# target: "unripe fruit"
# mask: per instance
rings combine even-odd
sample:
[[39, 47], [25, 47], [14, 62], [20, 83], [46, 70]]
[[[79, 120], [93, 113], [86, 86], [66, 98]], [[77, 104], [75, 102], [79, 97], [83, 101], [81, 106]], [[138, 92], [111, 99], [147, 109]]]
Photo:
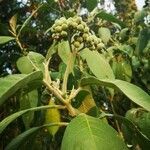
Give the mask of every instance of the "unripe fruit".
[[84, 33], [82, 37], [83, 37], [84, 41], [85, 40], [88, 38], [88, 34], [86, 33]]
[[67, 36], [67, 32], [66, 31], [62, 31], [61, 34], [64, 38], [65, 37]]
[[55, 29], [56, 32], [58, 32], [62, 31], [62, 27], [61, 26], [57, 26]]
[[94, 50], [95, 48], [94, 44], [93, 46], [89, 47], [90, 50]]
[[75, 20], [75, 22], [79, 24], [82, 20], [82, 18], [80, 17], [76, 17]]
[[74, 29], [75, 28], [79, 25], [75, 22], [72, 22], [71, 25]]
[[77, 37], [77, 39], [76, 40], [81, 43], [83, 42], [83, 38], [81, 37]]
[[99, 43], [97, 46], [98, 49], [104, 48], [105, 45], [103, 43]]
[[77, 49], [78, 48], [80, 47], [80, 42], [76, 41], [75, 40], [74, 45]]
[[94, 39], [90, 36], [88, 36], [86, 40], [88, 42], [92, 42], [93, 40]]
[[55, 33], [56, 34], [52, 34], [52, 38], [55, 39], [59, 39], [59, 34]]
[[62, 24], [62, 29], [65, 30], [69, 27], [68, 26], [67, 24]]
[[58, 20], [62, 21], [66, 21], [66, 18], [64, 17], [62, 17]]
[[84, 30], [85, 33], [88, 33], [89, 32], [89, 28], [87, 27], [85, 27]]
[[61, 20], [56, 20], [55, 23], [56, 26], [60, 26], [62, 24]]
[[77, 26], [77, 28], [79, 31], [83, 31], [84, 30], [84, 26], [81, 24]]

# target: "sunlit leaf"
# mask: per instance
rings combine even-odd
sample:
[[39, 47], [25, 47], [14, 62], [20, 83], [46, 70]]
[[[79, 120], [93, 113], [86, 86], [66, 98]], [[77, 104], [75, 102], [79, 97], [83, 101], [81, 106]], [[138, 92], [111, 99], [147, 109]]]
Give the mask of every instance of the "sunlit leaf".
[[82, 56], [85, 60], [86, 59], [88, 65], [93, 74], [99, 79], [114, 79], [114, 75], [112, 70], [107, 60], [101, 55], [97, 52], [95, 51], [91, 51], [88, 49], [84, 49], [81, 53], [81, 58]]
[[26, 74], [30, 73], [34, 71], [36, 69], [40, 70], [44, 72], [44, 66], [43, 64], [45, 59], [44, 56], [38, 53], [30, 51], [27, 56], [20, 57], [17, 62], [17, 66], [20, 72]]
[[61, 150], [73, 150], [77, 149], [88, 150], [104, 150], [108, 149], [115, 150], [127, 150], [127, 148], [125, 144], [118, 135], [116, 131], [110, 126], [108, 124], [97, 118], [91, 117], [86, 115], [86, 114], [82, 114], [73, 119], [67, 127], [64, 135], [62, 143]]
[[100, 27], [102, 28], [99, 28], [98, 32], [99, 36], [105, 44], [106, 43], [107, 43], [111, 37], [111, 33], [109, 29], [104, 27]]
[[15, 40], [15, 38], [14, 37], [6, 36], [0, 36], [0, 44], [4, 44], [10, 41]]
[[67, 41], [63, 41], [59, 43], [58, 44], [58, 54], [64, 63], [67, 65], [69, 56], [70, 56], [70, 49], [69, 42]]

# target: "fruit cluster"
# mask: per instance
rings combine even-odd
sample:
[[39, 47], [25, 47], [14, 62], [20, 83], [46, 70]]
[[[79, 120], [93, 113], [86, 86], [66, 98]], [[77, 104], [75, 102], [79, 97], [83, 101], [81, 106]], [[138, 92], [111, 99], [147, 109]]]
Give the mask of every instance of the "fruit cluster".
[[68, 36], [72, 37], [70, 39], [72, 44], [75, 48], [80, 49], [84, 47], [87, 47], [92, 50], [99, 49], [103, 48], [104, 46], [104, 45], [101, 40], [101, 39], [96, 36], [90, 32], [90, 30], [86, 23], [83, 21], [81, 17], [77, 17], [77, 16], [75, 17], [71, 17], [67, 19], [63, 17], [60, 17], [62, 18], [56, 20], [54, 24], [51, 28], [52, 34], [53, 32], [52, 37], [55, 39], [67, 38]]

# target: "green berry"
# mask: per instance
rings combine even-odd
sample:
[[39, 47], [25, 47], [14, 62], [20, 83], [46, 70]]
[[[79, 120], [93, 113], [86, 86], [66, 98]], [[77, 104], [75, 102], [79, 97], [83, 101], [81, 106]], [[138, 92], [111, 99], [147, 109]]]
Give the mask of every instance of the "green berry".
[[77, 37], [77, 39], [76, 40], [81, 43], [83, 42], [83, 38], [81, 37]]
[[61, 34], [64, 38], [65, 37], [67, 36], [67, 32], [66, 31], [62, 31]]
[[89, 28], [87, 27], [85, 27], [84, 30], [85, 33], [88, 33], [89, 32]]
[[61, 26], [57, 26], [55, 29], [56, 32], [58, 32], [62, 31], [62, 27]]
[[64, 17], [62, 17], [58, 20], [62, 21], [66, 21], [66, 18]]
[[88, 42], [92, 42], [93, 40], [94, 39], [90, 36], [88, 36], [86, 40]]
[[62, 24], [62, 29], [65, 30], [69, 27], [68, 26], [67, 24]]
[[58, 18], [55, 22], [56, 27], [57, 26], [60, 26], [62, 24], [61, 20], [58, 20]]
[[80, 17], [76, 17], [75, 20], [75, 22], [79, 24], [82, 20], [82, 18]]
[[75, 28], [79, 25], [75, 22], [72, 22], [71, 25], [74, 29]]
[[77, 49], [78, 48], [80, 47], [80, 42], [76, 41], [75, 40], [74, 45]]
[[94, 50], [95, 48], [94, 44], [93, 46], [89, 47], [90, 50]]
[[79, 31], [83, 31], [84, 30], [84, 26], [81, 24], [77, 26], [77, 28]]
[[104, 48], [105, 45], [103, 43], [99, 43], [97, 46], [98, 49]]
[[87, 39], [89, 35], [86, 33], [84, 33], [82, 37], [83, 37], [84, 41], [85, 40]]

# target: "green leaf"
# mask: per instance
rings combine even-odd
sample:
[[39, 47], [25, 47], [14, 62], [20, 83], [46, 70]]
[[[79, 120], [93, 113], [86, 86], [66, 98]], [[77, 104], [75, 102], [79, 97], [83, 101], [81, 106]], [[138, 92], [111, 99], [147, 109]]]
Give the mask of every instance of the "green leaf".
[[150, 29], [148, 28], [146, 28], [142, 30], [139, 35], [136, 47], [136, 53], [140, 55], [141, 54], [142, 54], [144, 49], [147, 45], [149, 40], [150, 40]]
[[140, 108], [134, 108], [132, 109], [127, 111], [126, 116], [126, 118], [133, 122], [136, 126], [137, 125], [141, 132], [144, 133], [150, 140], [150, 112], [148, 112], [144, 110], [143, 110]]
[[105, 43], [107, 43], [111, 37], [111, 33], [109, 29], [104, 27], [100, 27], [102, 28], [99, 28], [98, 32], [99, 36], [103, 41]]
[[15, 38], [14, 37], [6, 36], [0, 36], [0, 44], [4, 44], [10, 41], [15, 40]]
[[117, 115], [112, 114], [108, 114], [102, 113], [101, 118], [106, 117], [113, 118], [117, 120], [118, 120], [119, 123], [122, 124], [122, 129], [123, 135], [126, 141], [126, 143], [128, 143], [130, 145], [134, 145], [136, 140], [137, 144], [141, 143], [141, 141], [145, 144], [143, 148], [146, 150], [146, 146], [148, 149], [150, 145], [150, 139], [144, 134], [140, 131], [136, 124], [133, 123], [135, 122], [129, 121], [131, 120], [124, 117]]
[[50, 105], [52, 106], [46, 105], [48, 106], [44, 106], [36, 107], [32, 108], [20, 111], [17, 112], [11, 115], [10, 115], [4, 119], [0, 122], [0, 135], [6, 127], [13, 121], [17, 118], [26, 113], [29, 112], [43, 110], [44, 109], [57, 108], [57, 109], [61, 107], [60, 105]]
[[42, 73], [41, 71], [37, 71], [27, 75], [23, 74], [8, 75], [8, 76], [0, 78], [0, 105], [2, 105], [6, 99], [13, 95], [15, 92], [21, 88], [23, 88], [29, 84], [33, 81], [38, 80], [42, 80]]
[[[25, 95], [23, 94], [20, 99], [20, 108], [21, 110], [31, 108], [36, 107], [38, 103], [38, 91], [36, 90], [32, 90], [34, 91], [29, 92], [26, 94]], [[34, 117], [34, 112], [31, 112], [24, 114], [22, 117], [24, 124], [27, 130], [29, 128], [32, 121]]]
[[34, 68], [32, 64], [28, 58], [27, 56], [22, 56], [24, 57], [20, 57], [17, 61], [16, 63], [17, 65], [18, 70], [22, 73], [27, 74], [28, 74], [34, 71]]
[[63, 41], [59, 43], [58, 44], [58, 54], [64, 63], [67, 65], [68, 61], [68, 59], [70, 56], [70, 49], [69, 42], [67, 41]]
[[132, 69], [128, 61], [123, 59], [123, 57], [119, 62], [117, 59], [113, 59], [112, 66], [112, 68], [114, 72], [116, 79], [124, 80], [130, 82], [131, 81], [132, 73]]
[[86, 59], [88, 65], [93, 74], [99, 79], [113, 79], [115, 78], [112, 70], [107, 60], [101, 55], [98, 52], [94, 51], [90, 51], [90, 50], [86, 48], [87, 49], [84, 49], [81, 53], [81, 57], [85, 59]]
[[28, 74], [32, 72], [36, 69], [38, 69], [44, 72], [44, 66], [43, 64], [45, 59], [44, 56], [38, 53], [34, 52], [30, 51], [32, 52], [29, 52], [27, 56], [20, 57], [17, 62], [17, 66], [20, 72], [26, 74]]
[[139, 130], [138, 134], [131, 134], [130, 130], [127, 128], [125, 128], [124, 134], [126, 135], [125, 138], [128, 142], [132, 144], [137, 143], [139, 146], [140, 144], [141, 149], [148, 150], [149, 150], [150, 144], [150, 112], [148, 112], [140, 108], [132, 108], [131, 110], [127, 111], [126, 116], [127, 120], [128, 119], [135, 124], [135, 125], [138, 129]]
[[95, 8], [97, 7], [97, 0], [86, 0], [86, 6], [89, 11], [91, 11]]
[[105, 11], [102, 11], [100, 12], [95, 16], [100, 18], [102, 18], [100, 19], [106, 20], [110, 22], [113, 22], [119, 24], [123, 29], [125, 26], [125, 24], [121, 21], [111, 14], [106, 13]]
[[49, 48], [46, 55], [46, 60], [47, 60], [52, 57], [53, 54], [57, 51], [58, 47], [59, 46], [55, 43], [57, 42], [53, 42], [53, 43]]
[[108, 124], [97, 118], [92, 117], [85, 114], [82, 114], [73, 119], [67, 127], [64, 135], [62, 143], [61, 150], [76, 150], [74, 149], [91, 150], [127, 150], [127, 148], [125, 144], [118, 135], [116, 131], [110, 126]]
[[57, 126], [61, 126], [61, 122], [60, 124], [58, 123], [53, 123], [49, 124], [45, 124], [41, 126], [37, 127], [34, 127], [26, 131], [19, 135], [15, 138], [6, 146], [5, 150], [14, 150], [18, 149], [21, 145], [23, 143], [29, 138], [30, 138], [30, 137], [32, 134], [37, 132], [42, 129], [46, 127]]
[[106, 80], [100, 80], [96, 78], [92, 77], [88, 77], [90, 78], [84, 78], [82, 79], [80, 84], [82, 85], [80, 86], [87, 86], [85, 85], [95, 84], [109, 87], [114, 88], [116, 88], [123, 92], [128, 98], [137, 104], [149, 111], [150, 111], [150, 96], [140, 88], [135, 85], [132, 84], [125, 81], [119, 80], [108, 80], [110, 79]]

